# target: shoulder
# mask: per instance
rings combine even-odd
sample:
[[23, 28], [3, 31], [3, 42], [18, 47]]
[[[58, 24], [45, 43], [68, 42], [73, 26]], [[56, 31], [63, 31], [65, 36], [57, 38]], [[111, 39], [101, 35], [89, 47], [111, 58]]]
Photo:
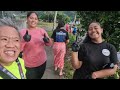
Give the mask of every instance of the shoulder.
[[104, 42], [103, 44], [110, 48], [115, 48], [115, 46], [114, 45], [110, 43]]
[[94, 44], [93, 46], [92, 44], [88, 42], [86, 43], [82, 43], [80, 44], [80, 48], [85, 51], [85, 50], [89, 50], [90, 48], [94, 48]]
[[103, 45], [109, 49], [111, 51], [116, 51], [116, 49], [114, 45], [110, 43], [104, 42]]
[[45, 33], [47, 31], [43, 28], [39, 28], [37, 29], [41, 32], [39, 33]]
[[81, 45], [79, 46], [85, 47], [90, 45], [90, 43], [88, 42], [86, 43], [81, 43]]
[[38, 28], [38, 30], [42, 31], [46, 31], [45, 30], [44, 28]]
[[63, 33], [68, 33], [65, 29], [61, 29], [61, 31], [65, 32]]

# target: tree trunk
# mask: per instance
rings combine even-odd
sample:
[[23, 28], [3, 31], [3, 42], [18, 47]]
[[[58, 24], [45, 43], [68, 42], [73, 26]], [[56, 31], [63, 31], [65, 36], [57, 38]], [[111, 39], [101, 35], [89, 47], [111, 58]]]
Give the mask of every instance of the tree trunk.
[[53, 31], [55, 29], [56, 25], [56, 23], [57, 11], [55, 11], [54, 21], [53, 26]]

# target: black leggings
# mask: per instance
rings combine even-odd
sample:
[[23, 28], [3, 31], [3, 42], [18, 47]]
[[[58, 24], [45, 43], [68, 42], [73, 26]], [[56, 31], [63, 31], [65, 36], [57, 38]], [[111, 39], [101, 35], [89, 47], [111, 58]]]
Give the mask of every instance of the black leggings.
[[45, 71], [46, 66], [46, 62], [41, 65], [37, 67], [33, 67], [33, 68], [26, 67], [26, 78], [29, 79], [41, 79]]

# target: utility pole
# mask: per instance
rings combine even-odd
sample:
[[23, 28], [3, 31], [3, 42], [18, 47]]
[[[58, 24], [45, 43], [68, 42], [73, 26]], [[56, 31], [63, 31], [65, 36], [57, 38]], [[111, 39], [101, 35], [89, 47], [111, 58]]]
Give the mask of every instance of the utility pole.
[[53, 26], [53, 31], [55, 29], [56, 25], [56, 21], [57, 15], [57, 11], [55, 11], [54, 21]]

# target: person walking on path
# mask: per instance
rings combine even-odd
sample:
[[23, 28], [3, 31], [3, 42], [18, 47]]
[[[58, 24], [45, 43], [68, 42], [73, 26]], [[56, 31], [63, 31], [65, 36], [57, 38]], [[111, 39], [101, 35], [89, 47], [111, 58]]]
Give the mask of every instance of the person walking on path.
[[59, 67], [60, 71], [59, 74], [60, 76], [63, 75], [64, 62], [64, 58], [66, 53], [66, 46], [69, 42], [69, 37], [68, 32], [64, 29], [65, 23], [63, 21], [59, 21], [58, 24], [57, 28], [55, 29], [51, 37], [53, 41], [54, 44], [53, 45], [54, 58], [54, 62], [55, 72]]

